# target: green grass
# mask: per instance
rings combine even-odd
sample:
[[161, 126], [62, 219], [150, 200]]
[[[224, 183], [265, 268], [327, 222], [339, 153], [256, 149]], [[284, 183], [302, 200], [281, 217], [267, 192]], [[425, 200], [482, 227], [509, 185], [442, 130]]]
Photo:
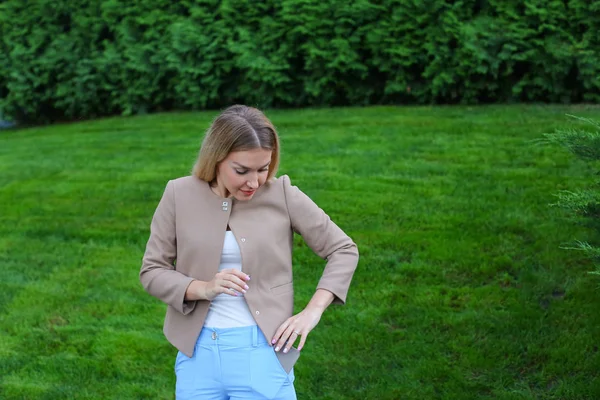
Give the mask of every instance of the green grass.
[[[592, 169], [558, 148], [534, 143], [542, 134], [572, 124], [566, 113], [600, 119], [600, 107], [493, 106], [302, 110], [268, 112], [281, 134], [283, 150], [280, 174], [286, 173], [358, 243], [361, 260], [345, 307], [331, 307], [311, 335], [295, 372], [299, 399], [600, 399], [598, 336], [600, 329], [598, 278], [586, 273], [594, 268], [580, 253], [559, 248], [577, 239], [593, 239], [593, 234], [566, 220], [559, 211], [549, 206], [558, 190], [583, 188], [593, 181]], [[173, 399], [175, 351], [162, 336], [163, 305], [143, 291], [137, 277], [151, 217], [167, 180], [189, 173], [203, 133], [215, 113], [159, 114], [135, 118], [119, 118], [0, 133], [0, 399]], [[298, 238], [295, 256], [296, 308], [300, 309], [310, 298], [324, 264]]]

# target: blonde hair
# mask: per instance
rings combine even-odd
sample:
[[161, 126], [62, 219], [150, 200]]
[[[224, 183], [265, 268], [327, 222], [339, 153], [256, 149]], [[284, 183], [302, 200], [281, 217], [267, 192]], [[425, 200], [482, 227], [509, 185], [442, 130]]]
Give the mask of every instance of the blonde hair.
[[231, 152], [251, 150], [260, 148], [272, 151], [271, 160], [268, 170], [267, 180], [271, 179], [276, 173], [279, 163], [279, 139], [275, 128], [269, 119], [258, 109], [242, 105], [234, 105], [229, 107], [216, 117], [204, 137], [192, 174], [198, 178], [210, 183], [214, 182], [216, 178], [216, 171], [218, 164], [226, 158]]

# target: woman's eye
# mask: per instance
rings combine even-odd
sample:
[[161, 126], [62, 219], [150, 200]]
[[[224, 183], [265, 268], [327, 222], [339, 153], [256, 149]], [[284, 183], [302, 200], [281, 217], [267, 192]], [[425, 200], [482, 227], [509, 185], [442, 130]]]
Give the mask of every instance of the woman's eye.
[[[236, 173], [240, 175], [243, 175], [247, 173], [249, 171], [245, 170], [235, 170]], [[261, 173], [265, 172], [268, 172], [268, 168], [259, 170], [257, 171]]]

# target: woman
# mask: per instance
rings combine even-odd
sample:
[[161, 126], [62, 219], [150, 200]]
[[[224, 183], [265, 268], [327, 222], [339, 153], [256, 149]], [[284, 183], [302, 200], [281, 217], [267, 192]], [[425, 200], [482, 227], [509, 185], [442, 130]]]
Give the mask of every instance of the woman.
[[[237, 105], [228, 108], [216, 118], [205, 136], [192, 175], [169, 181], [154, 215], [140, 275], [145, 290], [168, 305], [164, 326], [166, 338], [179, 350], [175, 365], [177, 399], [296, 399], [292, 366], [308, 335], [317, 324], [323, 312], [332, 302], [343, 304], [358, 260], [357, 246], [316, 204], [291, 183], [287, 176], [274, 178], [279, 162], [279, 140], [273, 124], [258, 109]], [[294, 232], [300, 234], [311, 249], [327, 262], [313, 298], [300, 313], [293, 315], [292, 250]], [[292, 347], [298, 341], [297, 351]]]

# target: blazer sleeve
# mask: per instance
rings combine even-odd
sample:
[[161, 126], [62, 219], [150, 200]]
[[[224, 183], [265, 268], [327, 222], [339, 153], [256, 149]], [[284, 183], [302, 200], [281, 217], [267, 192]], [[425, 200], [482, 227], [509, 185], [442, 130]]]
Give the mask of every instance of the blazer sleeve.
[[174, 308], [185, 316], [195, 309], [196, 301], [184, 301], [186, 289], [194, 279], [175, 270], [175, 264], [177, 253], [175, 194], [173, 181], [169, 181], [152, 219], [150, 230], [150, 235], [143, 258], [140, 273], [140, 280], [144, 288], [148, 293]]
[[296, 187], [292, 186], [288, 176], [284, 174], [282, 178], [287, 207], [293, 230], [302, 236], [307, 245], [319, 256], [327, 261], [324, 271], [317, 287], [332, 292], [335, 297], [333, 303], [344, 304], [346, 299], [351, 280], [358, 263], [359, 256], [356, 244], [333, 222], [327, 214], [312, 201], [309, 197]]

